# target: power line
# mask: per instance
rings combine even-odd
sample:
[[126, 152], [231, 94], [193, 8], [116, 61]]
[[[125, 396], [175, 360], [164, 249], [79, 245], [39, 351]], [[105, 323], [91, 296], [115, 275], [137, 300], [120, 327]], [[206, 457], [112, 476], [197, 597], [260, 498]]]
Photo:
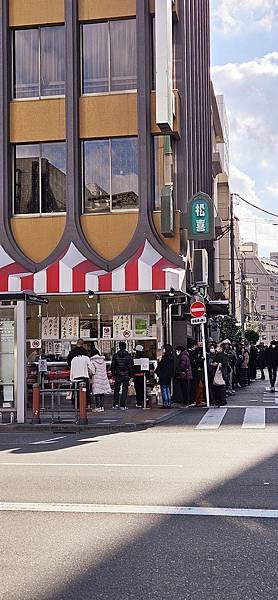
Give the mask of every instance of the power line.
[[239, 195], [240, 194], [234, 193], [233, 195], [237, 197], [248, 205], [255, 209], [264, 213], [275, 217], [278, 218], [278, 214], [273, 213], [255, 205], [250, 202]]

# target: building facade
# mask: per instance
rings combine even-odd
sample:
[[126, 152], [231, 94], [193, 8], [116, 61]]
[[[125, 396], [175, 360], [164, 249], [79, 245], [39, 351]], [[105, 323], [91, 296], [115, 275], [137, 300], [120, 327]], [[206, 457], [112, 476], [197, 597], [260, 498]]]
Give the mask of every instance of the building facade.
[[[109, 361], [120, 339], [126, 339], [131, 349], [140, 338], [150, 358], [156, 358], [168, 336], [167, 309], [170, 289], [180, 294], [185, 288], [194, 247], [187, 242], [185, 223], [186, 205], [191, 196], [200, 191], [213, 195], [212, 112], [210, 74], [210, 29], [208, 0], [78, 0], [0, 0], [0, 203], [0, 293], [28, 291], [48, 296], [49, 306], [28, 306], [27, 335], [27, 356], [31, 349], [31, 340], [41, 340], [43, 353], [57, 358], [65, 355], [71, 343], [78, 335], [97, 342]], [[214, 285], [214, 242], [205, 242], [200, 245], [209, 250], [209, 280], [212, 290]], [[7, 387], [2, 392], [1, 403], [12, 396]]]
[[244, 277], [245, 315], [247, 326], [257, 330], [260, 335], [260, 340], [266, 344], [270, 344], [272, 340], [278, 340], [278, 266], [276, 262], [270, 259], [258, 256], [258, 246], [254, 243], [245, 243], [241, 245], [242, 262]]

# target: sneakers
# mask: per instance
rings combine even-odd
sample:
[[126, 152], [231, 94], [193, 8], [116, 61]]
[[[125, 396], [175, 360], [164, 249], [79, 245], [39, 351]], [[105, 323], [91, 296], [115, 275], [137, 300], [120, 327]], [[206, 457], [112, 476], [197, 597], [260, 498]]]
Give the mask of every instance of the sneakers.
[[125, 406], [124, 407], [120, 407], [120, 408], [123, 412], [124, 411], [129, 409]]
[[113, 405], [113, 407], [112, 407], [114, 410], [119, 409], [119, 405]]
[[101, 412], [104, 412], [105, 410], [105, 408], [103, 407], [101, 407]]
[[102, 411], [102, 409], [100, 408], [96, 408], [95, 407], [94, 412], [98, 412], [98, 413]]

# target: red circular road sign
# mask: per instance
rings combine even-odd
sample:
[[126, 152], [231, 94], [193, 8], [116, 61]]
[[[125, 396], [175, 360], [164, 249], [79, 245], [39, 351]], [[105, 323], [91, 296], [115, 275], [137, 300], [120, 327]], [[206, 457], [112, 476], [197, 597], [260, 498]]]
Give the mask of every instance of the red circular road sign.
[[197, 302], [193, 302], [190, 307], [190, 312], [193, 318], [203, 317], [205, 315], [206, 311], [205, 305], [204, 303], [200, 301], [195, 301]]

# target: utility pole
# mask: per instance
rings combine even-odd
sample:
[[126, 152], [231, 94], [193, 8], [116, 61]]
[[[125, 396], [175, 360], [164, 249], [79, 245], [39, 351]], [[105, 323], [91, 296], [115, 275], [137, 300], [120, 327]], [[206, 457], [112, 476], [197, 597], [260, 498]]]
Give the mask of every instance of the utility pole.
[[242, 336], [244, 339], [245, 335], [245, 284], [245, 277], [243, 267], [243, 258], [240, 263], [240, 295], [241, 315], [241, 328]]
[[235, 256], [234, 258], [235, 250], [234, 225], [234, 219], [233, 198], [233, 194], [230, 194], [230, 249], [231, 271], [231, 284], [230, 288], [231, 292], [231, 314], [235, 319], [236, 313], [236, 301], [235, 280]]

